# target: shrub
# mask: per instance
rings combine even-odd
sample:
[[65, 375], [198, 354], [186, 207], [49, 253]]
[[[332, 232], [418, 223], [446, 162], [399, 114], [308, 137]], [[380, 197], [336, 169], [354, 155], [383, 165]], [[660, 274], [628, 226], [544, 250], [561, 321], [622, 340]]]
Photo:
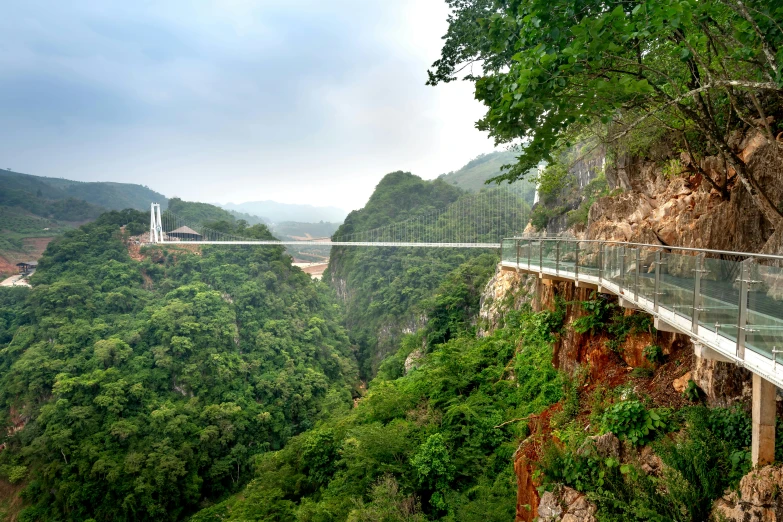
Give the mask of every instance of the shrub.
[[663, 362], [665, 358], [662, 348], [658, 345], [649, 345], [643, 349], [643, 354], [648, 361], [653, 364], [659, 364]]
[[654, 376], [654, 372], [648, 368], [639, 367], [635, 368], [631, 371], [631, 376], [637, 378], [650, 378]]
[[700, 392], [699, 388], [691, 378], [688, 382], [684, 391], [683, 392], [683, 396], [691, 402], [695, 402], [699, 401], [700, 397]]
[[627, 440], [634, 446], [644, 445], [652, 441], [667, 428], [668, 410], [656, 409], [649, 410], [638, 400], [627, 400], [615, 404], [608, 408], [602, 418], [601, 426], [603, 432], [612, 432], [622, 440]]
[[628, 336], [639, 332], [650, 331], [652, 327], [652, 320], [649, 315], [642, 313], [634, 313], [626, 316], [622, 309], [616, 309], [607, 328], [608, 332], [612, 335], [612, 339], [608, 340], [606, 344], [612, 351], [619, 352], [622, 345]]
[[576, 332], [582, 334], [589, 332], [593, 335], [597, 331], [605, 328], [616, 308], [615, 304], [609, 301], [604, 296], [600, 296], [592, 300], [579, 302], [579, 305], [586, 314], [574, 320], [572, 324], [572, 329]]

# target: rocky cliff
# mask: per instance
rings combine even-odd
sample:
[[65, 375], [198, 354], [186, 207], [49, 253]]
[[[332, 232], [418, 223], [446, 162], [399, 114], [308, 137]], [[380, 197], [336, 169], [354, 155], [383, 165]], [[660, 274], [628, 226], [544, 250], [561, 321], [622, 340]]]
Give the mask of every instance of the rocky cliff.
[[[590, 208], [586, 237], [593, 239], [607, 239], [667, 245], [735, 251], [777, 253], [783, 252], [783, 230], [775, 233], [753, 202], [745, 187], [738, 180], [735, 172], [715, 156], [705, 157], [696, 164], [684, 153], [678, 156], [671, 151], [665, 151], [650, 159], [622, 156], [606, 169], [607, 178], [614, 187], [624, 190], [620, 195], [601, 198]], [[764, 187], [773, 203], [783, 204], [783, 156], [780, 143], [769, 143], [762, 135], [755, 133], [737, 135], [732, 142], [739, 157], [745, 162], [760, 185]], [[714, 187], [706, 177], [716, 180], [725, 190]]]

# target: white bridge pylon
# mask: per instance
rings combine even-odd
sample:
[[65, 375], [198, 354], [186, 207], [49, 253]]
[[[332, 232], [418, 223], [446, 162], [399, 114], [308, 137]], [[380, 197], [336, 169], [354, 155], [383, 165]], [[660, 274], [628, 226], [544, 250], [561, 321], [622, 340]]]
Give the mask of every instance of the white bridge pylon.
[[335, 246], [451, 248], [500, 249], [501, 243], [493, 240], [523, 231], [529, 220], [529, 206], [515, 188], [495, 187], [478, 193], [466, 194], [445, 207], [437, 209], [377, 228], [330, 238], [318, 238], [307, 240], [277, 240], [243, 237], [195, 224], [169, 211], [162, 212], [159, 204], [151, 203], [150, 232], [149, 241], [154, 244], [170, 244], [288, 246], [324, 248]]

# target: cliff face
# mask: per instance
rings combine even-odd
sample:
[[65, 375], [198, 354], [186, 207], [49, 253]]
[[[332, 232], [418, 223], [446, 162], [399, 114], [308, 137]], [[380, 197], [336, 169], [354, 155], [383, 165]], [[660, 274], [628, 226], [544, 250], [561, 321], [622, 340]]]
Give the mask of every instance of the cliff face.
[[[657, 161], [637, 159], [621, 156], [613, 166], [607, 168], [607, 179], [616, 187], [625, 190], [621, 195], [599, 199], [590, 209], [586, 237], [593, 239], [608, 239], [676, 246], [752, 252], [783, 252], [783, 230], [775, 234], [753, 202], [745, 187], [739, 182], [733, 169], [727, 169], [718, 157], [703, 157], [698, 166], [691, 163], [685, 154], [678, 160], [672, 160], [664, 167]], [[778, 143], [769, 143], [759, 133], [746, 136], [738, 135], [734, 141], [735, 149], [774, 203], [783, 203], [783, 157]], [[725, 197], [706, 180], [702, 172], [706, 173], [720, 184], [727, 183], [727, 193]]]
[[[583, 238], [627, 241], [666, 246], [676, 246], [750, 252], [783, 253], [783, 230], [775, 232], [757, 208], [734, 172], [715, 157], [702, 158], [695, 166], [684, 153], [677, 159], [671, 151], [664, 150], [655, 152], [653, 160], [622, 156], [605, 170], [610, 187], [622, 189], [620, 194], [598, 199], [589, 211], [587, 227], [569, 232]], [[575, 287], [574, 283], [545, 281], [527, 275], [526, 286], [531, 296], [530, 301], [537, 310], [554, 309], [556, 300], [566, 303], [565, 326], [554, 345], [552, 364], [564, 372], [583, 380], [583, 387], [629, 385], [651, 397], [657, 406], [683, 406], [682, 388], [690, 379], [697, 385], [706, 405], [726, 407], [737, 404], [749, 410], [750, 390], [750, 372], [732, 364], [702, 359], [694, 355], [694, 347], [687, 336], [657, 331], [651, 328], [635, 331], [611, 343], [606, 333], [579, 332], [572, 326], [585, 314], [578, 302], [594, 298], [591, 291]], [[548, 423], [554, 409], [530, 420], [529, 431], [532, 435], [521, 444], [515, 455], [515, 468], [519, 484], [517, 520], [531, 521], [549, 509], [550, 497], [540, 505], [534, 474], [542, 442], [553, 436]], [[783, 204], [783, 144], [769, 142], [756, 132], [746, 135], [737, 134], [731, 144], [773, 202]], [[741, 495], [723, 499], [723, 514], [733, 520], [756, 504], [749, 491], [753, 488], [749, 478]], [[659, 345], [666, 359], [665, 364], [653, 365], [645, 356], [645, 347]], [[520, 284], [519, 276], [505, 275], [503, 294], [513, 293], [513, 284]], [[637, 367], [654, 374], [653, 379], [639, 380], [633, 376]], [[574, 169], [585, 172], [584, 179], [589, 182], [589, 165], [574, 165]], [[557, 221], [547, 232], [563, 231], [565, 227]], [[727, 189], [722, 192], [706, 179], [705, 174]], [[485, 320], [492, 324], [493, 309], [487, 309]], [[630, 319], [639, 312], [624, 310], [623, 316]], [[563, 511], [557, 521], [569, 515]], [[612, 303], [617, 304], [615, 297], [607, 297]]]

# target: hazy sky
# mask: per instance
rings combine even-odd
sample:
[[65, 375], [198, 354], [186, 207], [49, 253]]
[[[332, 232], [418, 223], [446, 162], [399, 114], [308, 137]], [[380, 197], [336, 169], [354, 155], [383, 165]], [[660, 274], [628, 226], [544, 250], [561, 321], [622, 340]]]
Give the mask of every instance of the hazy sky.
[[428, 179], [461, 166], [474, 156], [492, 150], [492, 141], [473, 127], [483, 112], [466, 81], [434, 87], [425, 86], [427, 67], [438, 58], [448, 10], [442, 0], [228, 0], [199, 1], [95, 0], [5, 2], [0, 23], [3, 42], [0, 46], [0, 166], [27, 173], [83, 180], [110, 180], [144, 184], [168, 196], [211, 202], [269, 200], [340, 206], [348, 210], [361, 207], [385, 172], [405, 169]]

